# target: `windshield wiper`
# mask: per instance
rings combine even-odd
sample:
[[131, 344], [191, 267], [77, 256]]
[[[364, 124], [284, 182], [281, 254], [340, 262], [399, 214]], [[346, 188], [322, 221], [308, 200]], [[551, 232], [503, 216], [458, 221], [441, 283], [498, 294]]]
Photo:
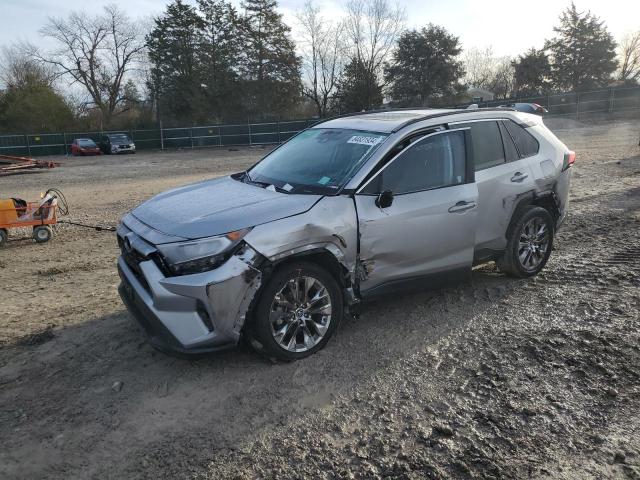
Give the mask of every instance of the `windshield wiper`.
[[252, 180], [248, 172], [245, 172], [246, 178], [247, 181], [244, 183], [248, 183], [256, 185], [262, 187], [266, 189], [267, 187], [272, 186], [277, 191], [281, 193], [292, 193], [283, 188], [271, 183], [267, 182], [261, 182], [256, 180]]

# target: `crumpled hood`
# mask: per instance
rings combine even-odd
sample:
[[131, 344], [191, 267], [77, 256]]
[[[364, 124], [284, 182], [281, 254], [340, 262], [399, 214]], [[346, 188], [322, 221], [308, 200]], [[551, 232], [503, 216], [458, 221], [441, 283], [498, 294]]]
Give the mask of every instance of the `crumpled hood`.
[[228, 176], [174, 189], [164, 192], [143, 203], [131, 212], [134, 217], [155, 230], [171, 236], [193, 239], [216, 235], [262, 224], [305, 212], [311, 208], [322, 196], [316, 195], [299, 195], [276, 192], [235, 180]]

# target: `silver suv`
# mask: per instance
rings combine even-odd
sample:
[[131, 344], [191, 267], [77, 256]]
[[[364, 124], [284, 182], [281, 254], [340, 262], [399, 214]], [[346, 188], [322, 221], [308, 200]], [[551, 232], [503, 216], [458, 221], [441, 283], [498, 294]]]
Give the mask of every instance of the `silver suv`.
[[171, 190], [152, 198], [125, 216], [118, 228], [118, 239], [122, 254], [119, 261], [121, 299], [149, 332], [152, 343], [160, 349], [189, 353], [209, 352], [233, 346], [244, 336], [256, 350], [273, 359], [292, 360], [311, 355], [326, 344], [344, 314], [361, 301], [380, 294], [415, 287], [437, 287], [469, 276], [472, 266], [494, 260], [505, 274], [523, 278], [538, 274], [551, 254], [554, 233], [566, 215], [571, 167], [576, 155], [554, 136], [537, 116], [502, 108], [471, 110], [410, 110], [369, 113], [330, 119], [302, 132], [274, 150], [247, 171]]

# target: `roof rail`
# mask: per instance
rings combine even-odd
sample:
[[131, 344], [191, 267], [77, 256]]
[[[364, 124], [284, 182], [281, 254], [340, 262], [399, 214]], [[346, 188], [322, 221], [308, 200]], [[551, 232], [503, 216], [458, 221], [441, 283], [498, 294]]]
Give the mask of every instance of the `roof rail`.
[[[484, 107], [471, 110], [463, 109], [451, 109], [451, 111], [428, 114], [408, 120], [393, 129], [392, 133], [396, 132], [406, 126], [428, 119], [441, 117], [463, 113], [466, 113], [482, 111], [517, 111], [513, 108], [503, 107]], [[370, 111], [353, 112], [334, 116], [320, 121], [314, 124], [314, 126], [336, 119], [378, 113], [386, 113], [421, 110], [427, 111], [434, 110], [440, 110], [439, 108], [423, 107], [401, 107], [403, 108], [384, 109], [368, 110]]]
[[450, 111], [444, 112], [418, 117], [408, 120], [394, 128], [391, 132], [394, 133], [407, 126], [424, 120], [460, 114], [465, 113], [473, 113], [481, 111], [517, 111], [513, 108], [503, 107], [484, 107], [471, 110], [463, 109], [457, 109]]
[[348, 118], [348, 117], [364, 115], [380, 113], [387, 113], [407, 111], [418, 110], [436, 110], [436, 108], [428, 107], [397, 107], [399, 108], [387, 109], [379, 109], [347, 113], [333, 116], [322, 120], [313, 125], [318, 125], [322, 123], [327, 122], [331, 120], [342, 118]]

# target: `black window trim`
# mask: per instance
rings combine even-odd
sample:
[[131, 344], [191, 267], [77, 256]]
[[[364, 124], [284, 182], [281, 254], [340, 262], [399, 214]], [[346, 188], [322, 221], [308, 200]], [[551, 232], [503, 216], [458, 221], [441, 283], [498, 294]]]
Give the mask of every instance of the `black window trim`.
[[[355, 195], [374, 196], [380, 195], [377, 193], [363, 193], [362, 191], [382, 173], [387, 168], [392, 164], [406, 151], [414, 146], [419, 142], [428, 138], [438, 135], [456, 132], [460, 131], [464, 133], [465, 153], [465, 177], [462, 183], [454, 185], [448, 185], [437, 187], [423, 189], [407, 192], [397, 193], [393, 192], [394, 196], [398, 196], [417, 193], [458, 186], [475, 182], [475, 171], [473, 167], [473, 151], [471, 143], [470, 128], [465, 126], [464, 128], [448, 129], [439, 130], [435, 132], [425, 135], [415, 142], [412, 143], [399, 152], [390, 160], [383, 165], [368, 179], [356, 190]], [[404, 141], [414, 135], [409, 135], [400, 141]]]
[[[503, 149], [505, 157], [505, 163], [511, 163], [519, 160], [524, 157], [521, 156], [515, 141], [504, 123], [504, 120], [499, 120], [498, 125], [503, 145]], [[516, 153], [517, 159], [509, 161], [506, 157], [507, 157], [506, 145], [507, 139], [505, 139], [505, 136], [504, 131], [511, 141]]]

